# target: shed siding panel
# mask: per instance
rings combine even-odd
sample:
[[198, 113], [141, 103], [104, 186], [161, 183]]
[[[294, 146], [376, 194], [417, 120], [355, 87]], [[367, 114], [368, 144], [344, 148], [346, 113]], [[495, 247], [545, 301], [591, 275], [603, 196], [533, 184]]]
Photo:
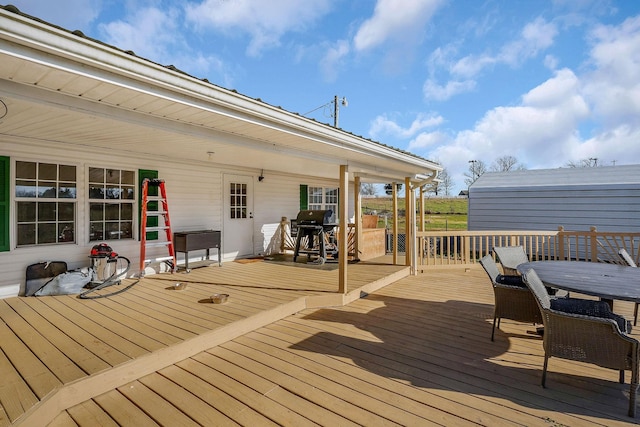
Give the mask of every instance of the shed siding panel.
[[[561, 225], [567, 230], [587, 231], [594, 226], [600, 231], [615, 231], [640, 232], [640, 166], [620, 168], [620, 183], [609, 182], [599, 185], [596, 179], [584, 184], [567, 184], [560, 180], [554, 185], [545, 181], [554, 181], [554, 173], [570, 178], [572, 171], [531, 171], [530, 185], [523, 183], [519, 186], [514, 186], [509, 174], [492, 174], [483, 182], [479, 179], [477, 188], [471, 187], [469, 202], [469, 220], [468, 225], [470, 230], [555, 230]], [[606, 170], [607, 181], [615, 180], [614, 171]], [[527, 171], [517, 173], [519, 177], [516, 181], [525, 181], [521, 178]], [[579, 175], [584, 176], [585, 171], [576, 171]], [[601, 170], [591, 171], [597, 174]]]

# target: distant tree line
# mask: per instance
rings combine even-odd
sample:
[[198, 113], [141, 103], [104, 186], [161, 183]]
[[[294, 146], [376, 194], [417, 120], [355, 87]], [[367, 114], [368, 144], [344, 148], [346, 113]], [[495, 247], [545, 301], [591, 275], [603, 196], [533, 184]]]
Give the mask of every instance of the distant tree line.
[[[516, 157], [510, 155], [506, 155], [498, 158], [489, 166], [482, 160], [470, 160], [469, 163], [468, 171], [464, 173], [465, 178], [464, 182], [468, 187], [474, 183], [478, 178], [488, 171], [495, 172], [506, 172], [518, 170], [526, 170], [526, 167], [518, 161]], [[434, 183], [428, 191], [437, 195], [450, 196], [455, 186], [455, 184], [446, 167], [438, 174], [438, 182]], [[598, 163], [598, 158], [589, 158], [576, 161], [571, 161], [566, 164], [566, 167], [573, 168], [596, 167], [603, 165]], [[366, 195], [377, 195], [377, 187], [373, 184], [366, 183], [361, 185], [361, 194]], [[391, 185], [387, 184], [385, 187], [386, 192], [390, 194]]]

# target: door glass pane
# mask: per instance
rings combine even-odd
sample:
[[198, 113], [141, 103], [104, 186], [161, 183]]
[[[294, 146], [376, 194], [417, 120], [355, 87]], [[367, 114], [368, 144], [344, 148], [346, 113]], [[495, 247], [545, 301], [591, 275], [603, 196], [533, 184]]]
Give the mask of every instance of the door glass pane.
[[243, 219], [247, 218], [247, 205], [246, 207], [247, 199], [247, 184], [241, 183], [230, 183], [230, 208], [229, 217], [232, 219]]

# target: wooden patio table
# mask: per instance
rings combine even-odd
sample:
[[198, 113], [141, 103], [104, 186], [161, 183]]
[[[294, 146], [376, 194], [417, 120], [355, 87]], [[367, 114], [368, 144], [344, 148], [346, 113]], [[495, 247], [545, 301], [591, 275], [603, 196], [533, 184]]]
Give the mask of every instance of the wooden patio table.
[[614, 264], [595, 262], [573, 261], [537, 261], [520, 264], [517, 268], [519, 272], [523, 273], [531, 269], [535, 271], [545, 285], [559, 289], [599, 297], [613, 305], [613, 300], [620, 300], [640, 302], [640, 271], [636, 268]]

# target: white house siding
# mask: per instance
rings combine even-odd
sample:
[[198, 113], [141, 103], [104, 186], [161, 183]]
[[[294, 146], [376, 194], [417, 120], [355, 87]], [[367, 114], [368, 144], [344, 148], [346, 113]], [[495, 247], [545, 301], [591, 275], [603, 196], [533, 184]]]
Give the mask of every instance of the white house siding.
[[566, 230], [587, 231], [594, 226], [600, 231], [623, 232], [640, 232], [640, 165], [626, 166], [571, 169], [517, 171], [502, 173], [487, 173], [482, 176], [470, 187], [468, 224], [469, 230], [555, 230], [562, 225]]
[[[153, 158], [136, 157], [115, 151], [98, 151], [87, 148], [75, 147], [71, 153], [65, 145], [3, 138], [1, 142], [0, 155], [10, 157], [12, 174], [11, 181], [11, 192], [13, 196], [14, 166], [16, 160], [58, 163], [77, 165], [77, 197], [76, 243], [15, 248], [15, 203], [12, 195], [11, 232], [12, 246], [10, 252], [0, 252], [0, 297], [17, 295], [24, 283], [25, 270], [28, 265], [42, 261], [59, 260], [67, 262], [70, 270], [90, 265], [88, 257], [91, 247], [97, 243], [88, 241], [88, 208], [86, 176], [89, 167], [101, 167], [134, 170], [142, 169], [157, 170], [159, 177], [165, 180], [173, 232], [206, 229], [222, 229], [223, 201], [222, 177], [224, 173], [231, 173], [254, 176], [254, 220], [253, 245], [255, 254], [264, 254], [277, 231], [282, 217], [295, 218], [300, 208], [300, 185], [332, 187], [338, 187], [338, 181], [287, 175], [276, 172], [264, 171], [265, 179], [260, 183], [257, 178], [260, 172], [250, 169], [241, 170], [225, 168], [204, 160], [198, 163], [187, 163], [161, 157]], [[117, 252], [132, 262], [131, 272], [138, 272], [140, 242], [135, 240], [111, 240], [106, 242]], [[168, 255], [165, 248], [148, 248], [147, 257], [154, 258]], [[353, 187], [349, 186], [349, 215], [353, 216]], [[204, 250], [189, 254], [192, 261], [204, 256]], [[183, 254], [179, 254], [178, 262], [183, 262]]]

